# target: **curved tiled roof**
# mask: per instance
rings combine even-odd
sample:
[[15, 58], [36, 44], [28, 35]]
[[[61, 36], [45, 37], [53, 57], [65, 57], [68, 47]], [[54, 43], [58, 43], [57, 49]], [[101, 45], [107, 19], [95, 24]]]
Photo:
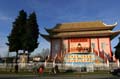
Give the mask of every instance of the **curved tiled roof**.
[[104, 23], [101, 21], [96, 21], [92, 22], [77, 22], [69, 23], [57, 24], [54, 28], [50, 29], [46, 29], [46, 31], [50, 34], [48, 35], [41, 34], [43, 35], [40, 35], [46, 39], [55, 38], [63, 38], [78, 37], [107, 37], [105, 36], [110, 37], [110, 39], [112, 39], [118, 35], [119, 33], [120, 35], [120, 31], [117, 31], [113, 32], [112, 30], [117, 24], [117, 23], [110, 25], [108, 25]]
[[84, 32], [70, 32], [58, 33], [54, 35], [42, 35], [42, 37], [46, 38], [44, 39], [53, 38], [65, 38], [78, 37], [110, 37], [111, 40], [119, 34], [120, 34], [120, 31], [116, 31], [114, 32], [109, 30], [105, 30], [103, 31], [90, 31], [86, 32], [88, 31]]
[[95, 21], [93, 22], [77, 22], [69, 23], [57, 24], [54, 28], [50, 29], [47, 29], [45, 30], [49, 32], [47, 33], [54, 32], [66, 32], [69, 31], [67, 32], [72, 31], [84, 31], [97, 30], [111, 30], [118, 24], [116, 23], [112, 25], [108, 25], [104, 23], [101, 21]]
[[66, 23], [55, 25], [57, 26], [53, 29], [62, 29], [75, 28], [85, 28], [98, 27], [105, 27], [105, 25], [100, 21], [97, 21], [93, 22], [80, 22]]
[[120, 31], [113, 32], [109, 30], [106, 30], [102, 31], [94, 31], [80, 32], [69, 32], [59, 33], [52, 36], [57, 38], [58, 37], [65, 37], [63, 38], [68, 37], [94, 37], [98, 36], [99, 37], [104, 36], [102, 37], [107, 36], [108, 36], [112, 39], [118, 35], [119, 33], [120, 35]]

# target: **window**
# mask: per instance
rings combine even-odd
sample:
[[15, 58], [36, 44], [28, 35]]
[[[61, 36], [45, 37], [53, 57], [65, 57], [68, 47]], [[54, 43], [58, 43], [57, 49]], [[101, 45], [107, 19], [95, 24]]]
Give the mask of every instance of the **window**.
[[103, 51], [105, 47], [105, 43], [103, 41], [101, 44], [101, 48]]
[[92, 43], [91, 45], [91, 49], [92, 47], [94, 50], [95, 46], [95, 43]]

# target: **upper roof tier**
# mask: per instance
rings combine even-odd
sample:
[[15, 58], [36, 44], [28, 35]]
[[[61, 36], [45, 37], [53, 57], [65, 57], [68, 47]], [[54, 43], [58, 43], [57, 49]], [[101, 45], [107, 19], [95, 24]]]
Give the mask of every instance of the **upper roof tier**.
[[110, 37], [111, 40], [116, 37], [116, 36], [120, 34], [120, 30], [116, 31], [113, 32], [112, 30], [117, 24], [117, 23], [110, 25], [108, 25], [104, 23], [101, 21], [97, 21], [93, 22], [79, 22], [67, 23], [57, 24], [56, 26], [51, 29], [46, 29], [49, 34], [47, 35], [43, 34], [39, 34], [47, 40], [49, 40], [53, 38], [64, 38], [79, 37], [85, 37], [83, 38], [88, 37], [92, 37], [90, 38], [99, 37]]
[[104, 30], [112, 30], [117, 24], [117, 23], [110, 25], [108, 25], [104, 23], [101, 21], [95, 21], [93, 22], [80, 22], [66, 23], [58, 24], [54, 27], [50, 29], [46, 29], [46, 30], [48, 33], [53, 32], [65, 32], [78, 31], [91, 31]]

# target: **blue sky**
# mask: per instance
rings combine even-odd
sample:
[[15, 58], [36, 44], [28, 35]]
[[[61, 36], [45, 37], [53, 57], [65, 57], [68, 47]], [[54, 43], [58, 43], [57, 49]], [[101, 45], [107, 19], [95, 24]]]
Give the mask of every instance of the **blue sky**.
[[[7, 37], [11, 31], [12, 25], [12, 23], [18, 15], [18, 12], [22, 9], [23, 9], [27, 12], [28, 16], [31, 12], [35, 11], [37, 15], [37, 20], [39, 27], [41, 33], [43, 33], [47, 34], [44, 29], [46, 26], [46, 28], [50, 28], [54, 27], [57, 23], [74, 22], [91, 21], [101, 20], [102, 21], [107, 24], [112, 24], [116, 22], [118, 22], [118, 25], [114, 28], [114, 32], [116, 30], [120, 30], [120, 0], [0, 0], [0, 55], [2, 56], [6, 56], [7, 54], [8, 48], [5, 44], [7, 41]], [[49, 43], [41, 37], [39, 37], [39, 40], [38, 40], [40, 44], [38, 48], [34, 51], [34, 55], [36, 53], [40, 53], [41, 49], [44, 48], [49, 48]], [[118, 42], [118, 37], [115, 38], [115, 39], [111, 41], [113, 52], [115, 49], [113, 48]]]

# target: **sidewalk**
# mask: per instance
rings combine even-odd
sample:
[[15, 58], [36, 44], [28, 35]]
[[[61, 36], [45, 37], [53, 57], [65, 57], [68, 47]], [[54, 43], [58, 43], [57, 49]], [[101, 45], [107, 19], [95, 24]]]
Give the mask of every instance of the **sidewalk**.
[[116, 78], [114, 76], [110, 75], [100, 75], [102, 74], [94, 75], [95, 74], [89, 75], [73, 75], [75, 76], [71, 75], [56, 75], [46, 76], [42, 75], [44, 76], [36, 75], [23, 75], [15, 74], [17, 75], [10, 74], [12, 75], [6, 74], [2, 75], [0, 75], [0, 79], [3, 79], [1, 78], [5, 79], [118, 79], [118, 77]]
[[25, 77], [30, 76], [28, 77], [32, 76], [30, 77], [39, 76], [37, 75], [25, 75], [21, 74], [23, 75], [19, 74], [0, 74], [0, 77], [5, 77], [3, 76], [10, 77], [22, 77], [20, 76]]
[[64, 73], [52, 74], [47, 73], [49, 72], [44, 72], [44, 74], [43, 75], [39, 75], [39, 73], [34, 74], [36, 73], [32, 73], [22, 72], [24, 73], [20, 72], [16, 73], [12, 72], [8, 73], [0, 73], [0, 77], [9, 77], [7, 78], [12, 77], [45, 77], [43, 78], [48, 77], [59, 77], [57, 78], [64, 77], [88, 77], [88, 78], [93, 76], [97, 77], [95, 76], [102, 76], [107, 77], [105, 76], [109, 77], [107, 76], [113, 76], [107, 72], [97, 72], [85, 73], [73, 72], [75, 73], [70, 72], [72, 73], [66, 73], [62, 72]]
[[[91, 74], [87, 73], [89, 74], [85, 73], [87, 74], [79, 73], [64, 73], [56, 74], [52, 74], [44, 73], [42, 76], [43, 77], [60, 77], [61, 76], [66, 77], [70, 77], [74, 76], [75, 77], [88, 76], [98, 75], [101, 76], [111, 76], [111, 74], [107, 73], [109, 74], [103, 74], [105, 73], [101, 74], [103, 73], [99, 74]], [[2, 76], [10, 76], [8, 77], [12, 76], [10, 77], [14, 76], [18, 77], [17, 76], [19, 77], [20, 76], [34, 76], [32, 77], [36, 76], [40, 76], [39, 74], [24, 74], [18, 73], [15, 73], [11, 74], [0, 74], [0, 78]]]

